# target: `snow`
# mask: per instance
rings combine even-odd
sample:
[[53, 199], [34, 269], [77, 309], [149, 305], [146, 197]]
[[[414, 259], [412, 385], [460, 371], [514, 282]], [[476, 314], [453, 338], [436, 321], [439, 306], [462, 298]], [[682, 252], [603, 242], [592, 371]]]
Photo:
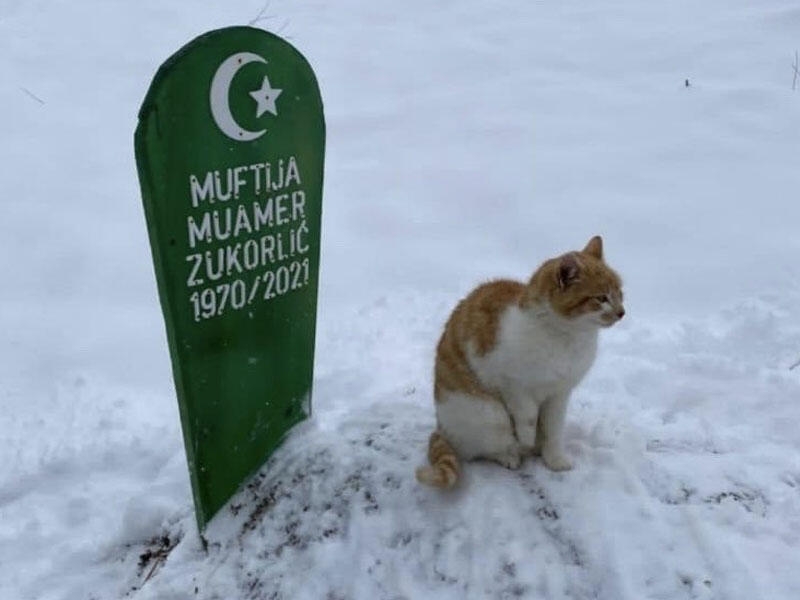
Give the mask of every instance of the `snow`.
[[[789, 369], [800, 357], [799, 172], [800, 92], [791, 91], [800, 9], [790, 0], [645, 3], [628, 0], [593, 2], [335, 2], [270, 2], [260, 25], [288, 37], [314, 65], [325, 101], [328, 138], [314, 413], [208, 527], [206, 551], [196, 530], [178, 416], [133, 158], [132, 137], [139, 105], [158, 65], [189, 39], [209, 29], [251, 21], [264, 6], [259, 0], [203, 5], [181, 2], [6, 2], [0, 8], [0, 184], [5, 191], [0, 222], [0, 400], [0, 599], [187, 598], [407, 598], [794, 599], [800, 590], [796, 561], [800, 535], [800, 368]], [[545, 257], [581, 246], [595, 233], [604, 235], [609, 262], [625, 277], [627, 317], [603, 334], [598, 362], [573, 397], [568, 414], [567, 450], [577, 467], [558, 475], [529, 460], [518, 473], [480, 462], [466, 466], [464, 484], [451, 495], [421, 487], [412, 479], [433, 423], [431, 371], [434, 345], [450, 309], [472, 286], [489, 277], [526, 277]]]

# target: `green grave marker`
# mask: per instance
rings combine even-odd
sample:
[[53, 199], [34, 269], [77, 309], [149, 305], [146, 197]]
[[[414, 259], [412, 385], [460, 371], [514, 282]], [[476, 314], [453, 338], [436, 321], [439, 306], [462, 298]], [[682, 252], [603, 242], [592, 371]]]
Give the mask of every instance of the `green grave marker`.
[[313, 70], [297, 50], [275, 35], [250, 27], [234, 27], [213, 31], [195, 39], [169, 58], [157, 72], [141, 107], [135, 138], [136, 159], [160, 299], [167, 333], [198, 522], [200, 530], [249, 476], [260, 467], [290, 428], [310, 414], [318, 277], [325, 130], [322, 103]]

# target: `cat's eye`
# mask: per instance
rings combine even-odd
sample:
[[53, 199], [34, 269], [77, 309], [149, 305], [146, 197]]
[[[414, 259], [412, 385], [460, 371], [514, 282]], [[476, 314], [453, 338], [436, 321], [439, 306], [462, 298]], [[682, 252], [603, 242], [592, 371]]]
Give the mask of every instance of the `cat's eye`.
[[609, 302], [609, 298], [608, 295], [607, 295], [603, 294], [605, 295], [596, 296], [595, 298], [598, 302], [602, 303], [606, 303]]

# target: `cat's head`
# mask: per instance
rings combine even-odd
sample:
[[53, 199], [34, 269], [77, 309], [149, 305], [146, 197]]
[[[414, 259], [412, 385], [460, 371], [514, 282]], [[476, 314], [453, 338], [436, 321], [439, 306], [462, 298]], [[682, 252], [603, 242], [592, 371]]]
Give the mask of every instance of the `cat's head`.
[[534, 274], [528, 286], [524, 302], [529, 305], [547, 302], [553, 313], [567, 320], [587, 326], [608, 327], [619, 321], [624, 315], [622, 282], [618, 274], [605, 263], [603, 255], [603, 245], [601, 236], [594, 236], [581, 251], [570, 252], [559, 257], [546, 261]]

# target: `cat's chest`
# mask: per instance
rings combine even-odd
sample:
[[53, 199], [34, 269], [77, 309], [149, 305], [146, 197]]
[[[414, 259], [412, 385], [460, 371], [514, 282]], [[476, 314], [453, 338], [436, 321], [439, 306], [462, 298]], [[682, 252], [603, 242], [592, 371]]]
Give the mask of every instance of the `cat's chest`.
[[591, 366], [596, 356], [597, 336], [596, 331], [576, 332], [559, 331], [525, 315], [515, 308], [504, 314], [499, 324], [495, 346], [482, 357], [473, 356], [473, 363], [479, 377], [494, 387], [550, 388], [555, 389], [571, 388], [581, 380]]

